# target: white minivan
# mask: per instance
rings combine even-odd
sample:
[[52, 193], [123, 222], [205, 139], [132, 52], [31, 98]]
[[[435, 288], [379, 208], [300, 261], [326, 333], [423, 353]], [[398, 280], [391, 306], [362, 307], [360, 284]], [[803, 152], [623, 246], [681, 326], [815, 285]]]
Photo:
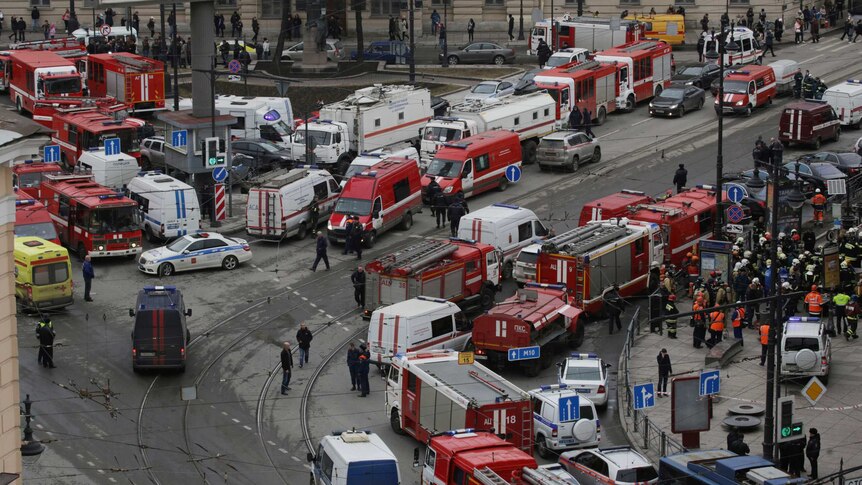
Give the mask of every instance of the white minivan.
[[308, 452], [307, 458], [311, 465], [311, 485], [347, 485], [354, 484], [399, 485], [401, 480], [397, 458], [377, 434], [367, 431], [354, 431], [335, 432], [322, 438], [315, 453]]
[[189, 234], [194, 234], [200, 230], [201, 211], [197, 195], [193, 187], [159, 171], [141, 172], [128, 183], [125, 193], [128, 197], [136, 201], [141, 212], [141, 226], [148, 240], [152, 241], [170, 239]]
[[82, 152], [74, 169], [79, 172], [92, 173], [95, 182], [106, 187], [118, 190], [122, 189], [139, 173], [140, 169], [137, 158], [122, 152], [114, 155], [107, 155], [101, 147]]
[[453, 349], [459, 351], [467, 349], [472, 335], [472, 322], [466, 318], [459, 307], [454, 303], [443, 299], [420, 296], [375, 310], [370, 317], [367, 341], [370, 347], [371, 361], [381, 366], [390, 364], [392, 356], [398, 353], [437, 349]]
[[396, 159], [392, 161], [401, 161], [401, 159], [413, 160], [419, 165], [419, 153], [413, 146], [401, 149], [393, 148], [383, 148], [362, 154], [358, 156], [351, 162], [342, 178], [340, 183], [341, 187], [345, 186], [349, 178], [385, 160]]
[[858, 129], [862, 123], [862, 80], [856, 79], [850, 79], [843, 83], [828, 88], [824, 93], [822, 99], [828, 103], [834, 110], [838, 117], [842, 126], [849, 126]]
[[493, 245], [503, 253], [503, 278], [512, 278], [516, 256], [524, 248], [535, 243], [534, 238], [544, 239], [550, 233], [532, 210], [513, 205], [496, 203], [465, 215], [461, 218], [457, 235], [458, 238]]
[[825, 384], [827, 384], [830, 370], [832, 348], [831, 339], [827, 332], [826, 324], [817, 317], [792, 317], [785, 323], [780, 343], [781, 361], [780, 375], [782, 379], [787, 378], [809, 377], [816, 376]]

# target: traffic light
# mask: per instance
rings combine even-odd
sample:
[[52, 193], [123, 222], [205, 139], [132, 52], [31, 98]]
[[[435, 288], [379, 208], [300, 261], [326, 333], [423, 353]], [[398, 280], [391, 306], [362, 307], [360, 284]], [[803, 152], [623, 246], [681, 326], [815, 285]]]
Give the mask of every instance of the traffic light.
[[779, 430], [777, 442], [779, 443], [787, 441], [791, 441], [797, 439], [803, 435], [803, 423], [799, 422], [794, 422], [794, 400], [793, 396], [787, 396], [778, 399], [778, 408]]
[[204, 139], [203, 159], [205, 169], [208, 169], [222, 168], [226, 166], [226, 161], [225, 154], [219, 152], [220, 139], [217, 137], [209, 137]]

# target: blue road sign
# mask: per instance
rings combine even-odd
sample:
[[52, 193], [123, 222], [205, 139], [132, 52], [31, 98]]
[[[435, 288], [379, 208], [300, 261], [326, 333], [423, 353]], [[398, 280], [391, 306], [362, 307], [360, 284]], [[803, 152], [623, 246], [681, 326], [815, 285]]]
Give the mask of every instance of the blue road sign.
[[522, 173], [521, 168], [515, 165], [511, 165], [506, 168], [505, 174], [508, 180], [513, 183], [517, 183], [520, 179]]
[[228, 174], [227, 169], [223, 167], [219, 167], [212, 170], [212, 177], [216, 182], [221, 183], [227, 178]]
[[187, 146], [187, 134], [188, 136], [187, 130], [177, 130], [172, 132], [172, 145], [175, 147], [182, 147]]
[[533, 347], [514, 348], [508, 349], [508, 361], [515, 361], [537, 359], [540, 357], [540, 346], [531, 346]]
[[105, 140], [104, 145], [105, 155], [116, 155], [121, 153], [121, 144], [119, 138], [110, 138]]
[[236, 59], [234, 59], [228, 63], [228, 68], [230, 72], [234, 74], [238, 73], [241, 69], [242, 67], [240, 61]]
[[728, 199], [735, 204], [739, 204], [746, 196], [746, 190], [741, 186], [737, 184], [726, 184], [726, 194]]
[[654, 383], [648, 383], [634, 386], [634, 408], [635, 410], [651, 408], [655, 406], [655, 400]]
[[736, 224], [742, 221], [745, 216], [742, 207], [733, 205], [727, 208], [726, 212], [728, 220], [728, 222]]
[[714, 370], [712, 371], [705, 371], [700, 374], [699, 394], [701, 397], [711, 395], [718, 394], [720, 391], [720, 370]]
[[43, 156], [44, 162], [60, 162], [61, 158], [61, 151], [59, 145], [46, 145], [44, 148], [44, 154]]
[[558, 402], [559, 410], [559, 422], [575, 421], [580, 419], [579, 412], [580, 409], [579, 396], [571, 396], [569, 397], [561, 397]]

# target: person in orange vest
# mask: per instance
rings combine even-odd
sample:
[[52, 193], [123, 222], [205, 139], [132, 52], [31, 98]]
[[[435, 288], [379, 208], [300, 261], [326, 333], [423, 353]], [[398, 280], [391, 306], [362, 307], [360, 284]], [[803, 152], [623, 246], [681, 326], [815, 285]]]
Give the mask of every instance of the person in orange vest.
[[745, 310], [744, 306], [741, 301], [736, 301], [737, 308], [732, 312], [732, 317], [733, 334], [735, 339], [742, 341], [743, 337], [742, 327], [745, 317]]
[[706, 347], [711, 348], [722, 341], [722, 336], [725, 326], [724, 319], [725, 321], [725, 313], [721, 310], [716, 308], [713, 312], [710, 313], [710, 326], [709, 330], [710, 334], [710, 338]]
[[823, 220], [825, 208], [825, 205], [827, 201], [826, 197], [822, 194], [820, 189], [816, 189], [815, 194], [812, 198], [811, 201], [814, 211], [814, 215], [813, 220], [815, 224], [821, 227], [823, 226]]
[[823, 298], [818, 290], [817, 285], [811, 285], [811, 291], [805, 296], [804, 302], [807, 306], [809, 316], [814, 317], [820, 317], [822, 309], [823, 302]]
[[[692, 323], [694, 327], [693, 334], [693, 344], [694, 348], [701, 348], [705, 340], [706, 328], [704, 321], [706, 315], [703, 313], [696, 313], [692, 318]], [[702, 297], [698, 297], [692, 307], [692, 311], [695, 312], [705, 310], [704, 301]]]
[[770, 326], [768, 324], [764, 324], [760, 326], [760, 335], [761, 351], [760, 366], [764, 366], [767, 356], [769, 337]]

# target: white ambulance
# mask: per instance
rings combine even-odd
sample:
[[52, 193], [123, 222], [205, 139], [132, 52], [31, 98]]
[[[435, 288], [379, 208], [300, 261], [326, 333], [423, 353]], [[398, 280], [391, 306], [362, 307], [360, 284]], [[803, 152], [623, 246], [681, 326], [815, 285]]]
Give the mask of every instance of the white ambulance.
[[415, 147], [409, 146], [408, 147], [399, 149], [390, 147], [384, 148], [361, 154], [354, 159], [341, 179], [340, 185], [344, 187], [350, 177], [370, 168], [380, 162], [385, 160], [396, 159], [392, 161], [397, 161], [403, 159], [413, 160], [419, 165], [419, 153]]
[[127, 196], [137, 202], [142, 216], [142, 229], [150, 241], [173, 238], [198, 232], [200, 228], [201, 212], [196, 192], [191, 186], [159, 171], [141, 172], [128, 183], [125, 192]]
[[315, 453], [308, 453], [307, 458], [311, 465], [311, 485], [349, 485], [354, 484], [399, 485], [401, 480], [397, 458], [377, 434], [367, 431], [359, 431], [334, 432], [330, 435], [322, 437]]
[[112, 155], [106, 155], [103, 148], [94, 148], [81, 153], [75, 168], [76, 172], [93, 174], [95, 183], [118, 190], [123, 189], [139, 172], [140, 168], [136, 158], [125, 153], [120, 153]]
[[849, 126], [858, 129], [862, 123], [862, 80], [858, 79], [850, 79], [845, 82], [829, 88], [824, 93], [822, 99], [828, 103], [839, 117], [841, 126]]
[[[235, 116], [237, 122], [231, 126], [231, 136], [235, 138], [265, 139], [286, 148], [290, 148], [294, 124], [293, 112], [290, 99], [286, 97], [261, 97], [230, 95], [217, 95], [215, 99], [215, 109], [221, 115]], [[192, 108], [192, 99], [182, 99], [179, 104], [181, 109]]]

